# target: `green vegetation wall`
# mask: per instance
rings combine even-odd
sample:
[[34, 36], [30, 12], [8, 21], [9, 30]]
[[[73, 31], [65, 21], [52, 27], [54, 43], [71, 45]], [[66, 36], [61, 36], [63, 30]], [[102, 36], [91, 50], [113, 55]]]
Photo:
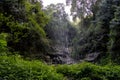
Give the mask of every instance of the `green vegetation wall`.
[[115, 9], [114, 18], [111, 20], [110, 25], [110, 35], [109, 33], [110, 37], [108, 47], [108, 51], [110, 55], [110, 57], [112, 60], [110, 61], [120, 64], [119, 59], [120, 61], [120, 49], [119, 51], [120, 43], [120, 1], [115, 1], [113, 2], [117, 4], [113, 6], [116, 8]]
[[35, 2], [31, 3], [26, 0], [1, 0], [0, 3], [0, 33], [8, 33], [7, 41], [7, 45], [9, 48], [9, 50], [13, 52], [16, 51], [21, 52], [19, 53], [25, 56], [28, 56], [39, 57], [46, 53], [48, 53], [49, 43], [46, 37], [46, 32], [44, 31], [44, 27], [47, 23], [48, 22], [48, 18], [44, 13], [42, 10], [42, 8], [41, 3]]
[[79, 34], [78, 34], [74, 40], [75, 44], [73, 45], [75, 46], [74, 49], [75, 49], [74, 54], [75, 58], [80, 59], [84, 59], [87, 55], [92, 53], [97, 54], [99, 54], [97, 58], [92, 61], [96, 62], [95, 61], [99, 62], [100, 61], [102, 63], [106, 63], [104, 64], [111, 62], [119, 63], [120, 56], [119, 53], [120, 53], [119, 48], [119, 38], [120, 40], [119, 33], [119, 25], [120, 11], [119, 13], [120, 1], [118, 0], [105, 0], [101, 1], [98, 1], [94, 4], [92, 9], [94, 13], [93, 14], [93, 15], [85, 17], [81, 22], [79, 26], [80, 26]]

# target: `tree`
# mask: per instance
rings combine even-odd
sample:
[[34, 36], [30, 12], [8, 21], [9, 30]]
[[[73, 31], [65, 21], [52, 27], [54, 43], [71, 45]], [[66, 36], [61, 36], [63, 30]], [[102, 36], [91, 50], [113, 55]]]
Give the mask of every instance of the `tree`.
[[22, 22], [23, 18], [25, 18], [25, 10], [24, 5], [25, 1], [23, 0], [1, 0], [0, 5], [0, 12], [5, 13], [7, 17], [7, 15], [13, 15], [15, 19]]
[[[71, 3], [72, 6], [71, 11], [71, 15], [75, 16], [74, 17], [74, 19], [77, 17], [81, 19], [81, 20], [86, 16], [88, 16], [94, 14], [93, 7], [95, 4], [97, 0], [66, 0], [66, 2], [69, 6]], [[99, 0], [99, 1], [100, 1], [101, 0]]]
[[[47, 53], [48, 47], [48, 43], [49, 44], [47, 40], [46, 35], [44, 28], [45, 25], [47, 24], [48, 20], [47, 16], [46, 16], [42, 10], [42, 7], [39, 2], [35, 2], [34, 4], [29, 2], [30, 1], [18, 0], [2, 0], [0, 3], [3, 6], [0, 6], [1, 11], [0, 14], [0, 33], [5, 32], [3, 33], [8, 33], [9, 35], [7, 43], [8, 43], [8, 47], [10, 48], [10, 51], [19, 51], [22, 55], [26, 56], [30, 56], [34, 57], [34, 56], [38, 55], [39, 57], [45, 53]], [[46, 48], [47, 46], [47, 49], [44, 48]], [[7, 8], [9, 9], [6, 9]]]
[[106, 1], [102, 1], [102, 5], [100, 6], [99, 10], [96, 15], [96, 17], [97, 25], [95, 29], [95, 33], [97, 44], [96, 48], [100, 49], [98, 51], [105, 53], [107, 50], [107, 43], [109, 40], [109, 34], [110, 28], [109, 30], [110, 22], [112, 19], [114, 15], [114, 9], [112, 5], [113, 5], [113, 0], [104, 0]]
[[120, 51], [119, 49], [120, 45], [119, 46], [120, 42], [120, 26], [119, 28], [120, 24], [120, 1], [118, 0], [114, 0], [114, 5], [115, 9], [114, 18], [111, 20], [110, 25], [110, 38], [108, 47], [108, 51], [110, 55], [111, 61], [115, 63], [120, 64], [119, 59], [120, 61], [120, 53], [119, 55]]
[[69, 23], [67, 19], [68, 17], [66, 13], [64, 8], [64, 4], [58, 3], [60, 4], [54, 5], [52, 4], [46, 7], [46, 14], [47, 12], [49, 16], [50, 14], [51, 19], [50, 17], [50, 21], [46, 27], [46, 29], [48, 33], [48, 37], [51, 39], [57, 41], [55, 42], [60, 42], [62, 45], [62, 42], [66, 41], [65, 38], [66, 36], [67, 38], [68, 28], [67, 27], [69, 26], [67, 26]]

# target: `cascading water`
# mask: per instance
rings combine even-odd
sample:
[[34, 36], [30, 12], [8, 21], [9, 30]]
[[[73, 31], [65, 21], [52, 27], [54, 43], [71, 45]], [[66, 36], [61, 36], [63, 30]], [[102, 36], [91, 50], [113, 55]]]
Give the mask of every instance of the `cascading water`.
[[[65, 5], [61, 3], [57, 3], [59, 4], [53, 5], [53, 4], [49, 6], [49, 9], [48, 12], [51, 12], [49, 11], [50, 10], [52, 11], [51, 14], [51, 19], [49, 23], [46, 28], [48, 36], [48, 37], [51, 41], [52, 51], [53, 51], [50, 55], [50, 59], [52, 59], [52, 62], [56, 64], [69, 64], [74, 63], [74, 61], [71, 57], [71, 54], [72, 48], [69, 47], [71, 47], [70, 42], [71, 41], [72, 41], [69, 37], [69, 33], [68, 35], [69, 31], [70, 33], [69, 28], [73, 27], [72, 26], [69, 21], [68, 18], [68, 14], [66, 13], [64, 7], [65, 9]], [[48, 14], [50, 15], [49, 13]]]
[[60, 64], [58, 63], [63, 64], [71, 64], [75, 62], [71, 57], [71, 52], [72, 50], [70, 48], [69, 43], [70, 45], [68, 37], [69, 36], [68, 33], [69, 31], [67, 27], [65, 26], [66, 27], [62, 26], [61, 26], [56, 28], [57, 30], [54, 31], [53, 34], [54, 34], [55, 42], [56, 42], [54, 46], [53, 46], [55, 51], [54, 54], [57, 55], [57, 56], [53, 58], [53, 63]]

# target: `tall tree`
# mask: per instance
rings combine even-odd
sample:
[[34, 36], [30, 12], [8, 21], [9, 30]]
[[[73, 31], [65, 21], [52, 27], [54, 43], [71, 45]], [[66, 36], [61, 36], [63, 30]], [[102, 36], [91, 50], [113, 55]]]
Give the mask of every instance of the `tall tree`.
[[120, 64], [119, 59], [120, 61], [120, 53], [119, 55], [120, 51], [119, 49], [120, 45], [119, 46], [120, 42], [120, 1], [119, 0], [115, 0], [113, 1], [115, 10], [114, 17], [110, 23], [110, 38], [108, 46], [108, 51], [110, 55], [111, 61], [115, 63]]
[[97, 0], [66, 0], [66, 2], [69, 6], [71, 3], [72, 8], [71, 9], [71, 16], [72, 14], [74, 18], [78, 17], [78, 18], [82, 19], [87, 15], [92, 15], [94, 13], [92, 9], [92, 8], [95, 4]]
[[0, 12], [0, 34], [1, 32], [8, 33], [9, 35], [8, 42], [8, 46], [9, 46], [11, 51], [19, 51], [22, 55], [29, 56], [34, 56], [38, 55], [39, 56], [44, 54], [42, 53], [47, 53], [47, 50], [49, 49], [45, 49], [46, 47], [48, 48], [48, 42], [46, 36], [45, 29], [44, 31], [44, 26], [47, 24], [48, 20], [47, 16], [46, 16], [42, 10], [42, 8], [41, 3], [38, 2], [30, 3], [29, 0], [28, 1], [22, 0], [2, 0], [0, 3], [1, 4], [0, 7], [1, 11]]
[[[67, 15], [64, 8], [64, 4], [59, 3], [59, 4], [56, 5], [52, 4], [46, 7], [46, 13], [49, 13], [47, 14], [51, 16], [51, 20], [47, 26], [46, 27], [47, 33], [48, 31], [48, 36], [52, 39], [58, 41], [56, 42], [61, 42], [62, 43], [64, 41], [66, 41], [61, 39], [66, 39], [62, 37], [67, 37], [67, 34], [66, 36], [64, 35], [66, 32], [66, 35], [68, 30], [67, 29], [68, 22], [69, 23], [67, 19], [68, 16]], [[51, 14], [50, 12], [51, 10]]]

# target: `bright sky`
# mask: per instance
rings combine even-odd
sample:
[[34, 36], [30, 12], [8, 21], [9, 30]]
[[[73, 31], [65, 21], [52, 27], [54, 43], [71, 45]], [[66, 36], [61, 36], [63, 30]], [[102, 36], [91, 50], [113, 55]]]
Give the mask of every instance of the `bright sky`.
[[[43, 5], [46, 6], [50, 4], [53, 4], [62, 3], [66, 5], [66, 0], [41, 0], [43, 1]], [[70, 6], [66, 6], [65, 9], [65, 10], [68, 14], [69, 16], [70, 14]]]
[[[41, 0], [43, 1], [43, 5], [46, 6], [52, 4], [62, 3], [66, 5], [66, 0]], [[66, 12], [69, 16], [71, 22], [72, 20], [72, 16], [70, 16], [70, 10], [71, 6], [66, 6], [65, 9]]]
[[63, 3], [66, 4], [66, 0], [41, 0], [43, 1], [43, 5], [46, 6], [52, 3], [55, 4], [59, 3]]

